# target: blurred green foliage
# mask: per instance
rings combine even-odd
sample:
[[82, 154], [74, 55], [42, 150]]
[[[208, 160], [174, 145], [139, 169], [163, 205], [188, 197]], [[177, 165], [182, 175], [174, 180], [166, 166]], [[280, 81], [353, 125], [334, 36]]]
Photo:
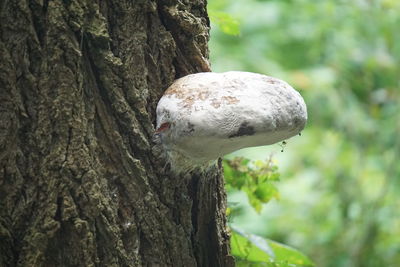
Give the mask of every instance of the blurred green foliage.
[[[279, 193], [275, 183], [279, 181], [279, 175], [278, 168], [271, 157], [264, 161], [260, 160], [252, 161], [242, 157], [235, 157], [232, 159], [226, 158], [223, 162], [224, 173], [226, 185], [225, 187], [228, 194], [239, 190], [246, 193], [248, 202], [257, 213], [261, 212], [263, 205], [267, 203], [274, 198], [279, 200]], [[251, 266], [286, 267], [303, 267], [314, 266], [314, 264], [309, 258], [299, 251], [293, 248], [255, 234], [247, 233], [230, 222], [231, 236], [231, 253], [235, 256], [237, 265], [242, 267]], [[229, 221], [234, 217], [241, 213], [241, 207], [233, 203], [228, 203], [227, 214]], [[283, 152], [283, 146], [286, 142], [281, 143], [281, 152]]]
[[241, 190], [247, 194], [250, 205], [258, 212], [260, 212], [262, 208], [262, 204], [266, 204], [273, 198], [279, 199], [279, 194], [274, 182], [279, 181], [279, 174], [277, 171], [278, 167], [273, 162], [271, 158], [269, 160], [265, 161], [258, 160], [254, 162], [250, 162], [250, 160], [241, 157], [237, 157], [231, 160], [227, 159], [223, 162], [227, 193], [236, 189]]
[[216, 11], [215, 9], [210, 9], [208, 13], [209, 16], [212, 21], [217, 24], [221, 31], [229, 35], [239, 35], [240, 31], [239, 30], [239, 21], [227, 13], [223, 12]]
[[[242, 174], [236, 170], [233, 174], [228, 160], [225, 165], [228, 194], [228, 202], [237, 203], [233, 208], [237, 211], [230, 221], [231, 226], [295, 247], [310, 256], [317, 266], [348, 267], [358, 266], [362, 267], [399, 266], [400, 259], [400, 137], [400, 1], [394, 0], [263, 0], [209, 0], [209, 9], [228, 14], [231, 21], [240, 22], [235, 26], [223, 26], [237, 28], [231, 31], [224, 30], [220, 21], [216, 23], [212, 16], [212, 27], [210, 47], [213, 71], [241, 70], [262, 73], [283, 79], [301, 92], [308, 106], [309, 122], [301, 136], [290, 139], [284, 152], [280, 153], [280, 147], [274, 146], [236, 152], [236, 156], [263, 160], [273, 152], [281, 173], [279, 184], [270, 183], [279, 190], [280, 198], [263, 205], [272, 197], [267, 193], [256, 194], [256, 169], [250, 162], [250, 188], [240, 187]], [[255, 206], [260, 214], [253, 210]], [[260, 202], [255, 205], [254, 199]]]

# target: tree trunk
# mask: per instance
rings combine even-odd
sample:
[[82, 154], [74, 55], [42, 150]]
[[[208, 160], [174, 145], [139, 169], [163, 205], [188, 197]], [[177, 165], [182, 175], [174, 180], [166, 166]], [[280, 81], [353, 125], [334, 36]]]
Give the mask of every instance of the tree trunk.
[[165, 162], [154, 151], [152, 141], [156, 104], [163, 92], [175, 79], [190, 73], [209, 71], [207, 46], [209, 23], [204, 0], [138, 0], [134, 1], [54, 0], [0, 0], [0, 266], [233, 266], [233, 260], [229, 253], [229, 239], [225, 224], [225, 211], [226, 197], [224, 192], [221, 165], [205, 173], [193, 173], [184, 177], [174, 176], [164, 168]]

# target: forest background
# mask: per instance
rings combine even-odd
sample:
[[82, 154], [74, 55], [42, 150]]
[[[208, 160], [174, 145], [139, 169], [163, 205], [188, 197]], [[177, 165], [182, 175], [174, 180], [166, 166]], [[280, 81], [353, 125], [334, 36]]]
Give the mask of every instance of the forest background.
[[[362, 0], [352, 1], [330, 0], [263, 0], [209, 0], [209, 13], [212, 23], [210, 46], [212, 69], [217, 72], [240, 70], [261, 73], [283, 79], [300, 91], [308, 106], [309, 121], [302, 135], [288, 140], [287, 144], [242, 150], [228, 156], [225, 162], [225, 174], [227, 182], [229, 223], [232, 229], [258, 235], [296, 248], [309, 256], [316, 266], [348, 267], [361, 266], [396, 266], [400, 260], [400, 163], [400, 114], [400, 32], [400, 0]], [[259, 181], [256, 175], [244, 175], [249, 172], [259, 173], [268, 168], [268, 181]], [[245, 266], [257, 263], [243, 254], [237, 260]], [[243, 156], [246, 160], [232, 160]]]

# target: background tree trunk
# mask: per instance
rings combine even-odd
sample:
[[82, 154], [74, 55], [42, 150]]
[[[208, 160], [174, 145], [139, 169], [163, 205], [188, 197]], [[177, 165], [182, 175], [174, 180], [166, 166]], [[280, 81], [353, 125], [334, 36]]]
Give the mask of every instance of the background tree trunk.
[[0, 242], [0, 266], [233, 266], [233, 260], [229, 253], [229, 240], [225, 224], [225, 196], [220, 165], [207, 173], [196, 173], [182, 177], [175, 177], [164, 170], [164, 163], [152, 150], [156, 103], [163, 92], [175, 79], [190, 73], [209, 71], [207, 46], [209, 23], [204, 0], [185, 1], [177, 0], [96, 1], [92, 0], [0, 0]]

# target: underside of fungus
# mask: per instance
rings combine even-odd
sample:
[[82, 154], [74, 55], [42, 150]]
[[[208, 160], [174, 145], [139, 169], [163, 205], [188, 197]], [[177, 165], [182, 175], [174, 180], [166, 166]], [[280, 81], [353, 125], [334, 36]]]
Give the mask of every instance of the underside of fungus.
[[160, 100], [157, 107], [157, 123], [156, 134], [159, 138], [173, 170], [179, 172], [184, 172], [200, 166], [205, 166], [222, 156], [242, 148], [272, 144], [289, 138], [300, 133], [307, 121], [307, 112], [305, 103], [300, 94], [284, 81], [271, 77], [255, 73], [233, 71], [222, 73], [212, 73], [212, 72], [192, 74], [176, 80], [166, 91]]

